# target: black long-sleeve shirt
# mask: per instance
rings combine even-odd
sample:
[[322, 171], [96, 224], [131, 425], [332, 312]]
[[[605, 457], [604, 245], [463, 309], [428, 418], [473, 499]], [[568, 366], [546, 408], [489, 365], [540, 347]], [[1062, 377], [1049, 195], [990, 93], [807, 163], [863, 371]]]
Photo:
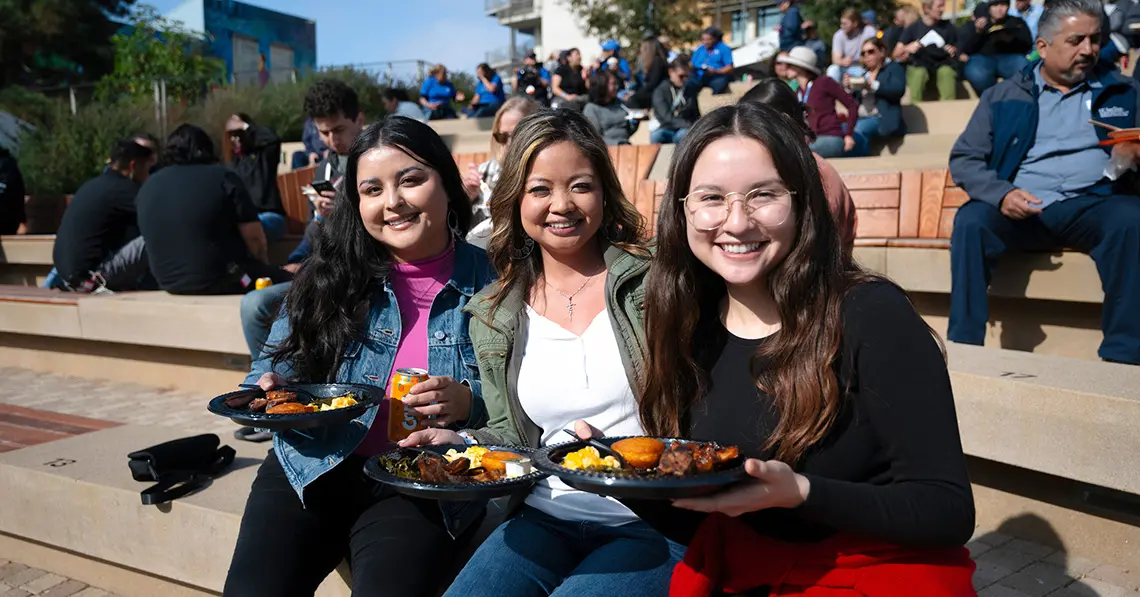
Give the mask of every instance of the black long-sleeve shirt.
[[281, 154], [281, 143], [275, 132], [267, 127], [255, 124], [250, 126], [246, 137], [249, 141], [250, 147], [243, 147], [242, 155], [235, 155], [232, 167], [244, 183], [254, 205], [259, 212], [272, 212], [284, 214], [284, 208], [277, 181], [277, 169]]
[[979, 32], [973, 20], [964, 23], [958, 34], [960, 46], [959, 50], [968, 55], [984, 55], [989, 56], [1009, 54], [1023, 55], [1029, 53], [1033, 47], [1033, 39], [1027, 25], [1021, 18], [1010, 16], [1000, 21], [988, 21], [983, 31]]
[[[974, 506], [958, 429], [948, 371], [936, 341], [901, 290], [890, 284], [875, 282], [854, 287], [844, 301], [842, 342], [835, 366], [843, 399], [841, 414], [827, 437], [808, 452], [796, 469], [811, 481], [808, 500], [796, 509], [771, 509], [745, 514], [741, 519], [761, 534], [792, 542], [816, 542], [836, 532], [848, 532], [905, 547], [963, 546], [973, 532]], [[711, 391], [690, 413], [689, 437], [738, 446], [746, 456], [771, 460], [773, 452], [762, 447], [779, 420], [771, 398], [756, 387], [748, 368], [758, 345], [766, 340], [737, 339], [719, 326], [718, 338], [705, 355], [710, 363]], [[642, 502], [630, 504], [645, 520], [675, 540], [686, 543], [705, 515]]]

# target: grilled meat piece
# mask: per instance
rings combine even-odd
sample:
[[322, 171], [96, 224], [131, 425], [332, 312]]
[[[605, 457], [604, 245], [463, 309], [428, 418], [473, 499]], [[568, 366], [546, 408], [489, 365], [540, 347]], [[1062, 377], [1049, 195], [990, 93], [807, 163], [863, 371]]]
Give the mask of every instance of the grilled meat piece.
[[704, 473], [713, 471], [716, 461], [715, 447], [712, 444], [704, 443], [702, 444], [689, 444], [689, 449], [693, 450], [693, 460], [697, 472]]
[[265, 392], [265, 398], [268, 400], [267, 409], [270, 409], [281, 404], [298, 402], [297, 396], [295, 393], [284, 390], [270, 390]]
[[268, 404], [268, 400], [264, 398], [258, 398], [250, 402], [247, 410], [250, 412], [264, 412], [266, 409]]
[[694, 462], [694, 452], [687, 445], [679, 444], [675, 444], [662, 454], [656, 471], [658, 476], [673, 476], [682, 477], [691, 474], [696, 471], [696, 466]]
[[243, 394], [229, 398], [225, 400], [225, 405], [229, 408], [237, 410], [243, 409], [250, 405], [254, 400], [256, 396], [256, 393], [243, 393]]
[[425, 453], [421, 453], [415, 460], [422, 480], [431, 483], [444, 484], [449, 483], [448, 473], [446, 469], [447, 461], [441, 456], [430, 456]]
[[739, 448], [735, 446], [722, 447], [718, 446], [715, 450], [716, 464], [725, 464], [736, 460], [740, 458]]

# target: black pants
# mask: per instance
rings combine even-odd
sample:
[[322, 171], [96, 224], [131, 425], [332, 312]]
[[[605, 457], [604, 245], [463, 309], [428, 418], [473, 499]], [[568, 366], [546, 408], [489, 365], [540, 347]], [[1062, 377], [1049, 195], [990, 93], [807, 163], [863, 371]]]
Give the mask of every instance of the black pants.
[[273, 450], [258, 471], [245, 509], [234, 554], [223, 591], [224, 597], [311, 597], [322, 580], [347, 557], [352, 571], [352, 594], [367, 597], [417, 597], [434, 595], [455, 571], [455, 559], [464, 542], [451, 539], [444, 527], [438, 504], [393, 493], [362, 475], [363, 458], [352, 456], [307, 487], [305, 508], [291, 487]]

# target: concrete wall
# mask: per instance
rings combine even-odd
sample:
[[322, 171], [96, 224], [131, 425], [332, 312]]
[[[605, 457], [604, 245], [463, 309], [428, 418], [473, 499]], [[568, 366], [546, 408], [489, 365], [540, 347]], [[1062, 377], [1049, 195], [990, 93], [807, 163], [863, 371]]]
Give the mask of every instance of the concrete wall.
[[544, 0], [542, 6], [541, 27], [541, 39], [535, 41], [541, 46], [543, 54], [542, 58], [551, 53], [575, 47], [581, 51], [584, 65], [590, 63], [601, 55], [600, 45], [601, 40], [586, 33], [584, 27], [577, 19], [562, 0]]

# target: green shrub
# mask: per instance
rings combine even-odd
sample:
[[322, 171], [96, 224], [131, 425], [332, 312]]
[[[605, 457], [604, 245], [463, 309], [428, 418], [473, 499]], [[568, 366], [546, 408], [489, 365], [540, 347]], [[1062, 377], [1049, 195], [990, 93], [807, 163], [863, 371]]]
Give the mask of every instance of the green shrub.
[[94, 102], [84, 106], [73, 116], [66, 105], [57, 106], [49, 118], [55, 126], [42, 126], [21, 136], [18, 160], [29, 194], [47, 196], [73, 193], [87, 180], [99, 174], [105, 165], [111, 148], [114, 143], [139, 132], [154, 132], [153, 106], [143, 102], [124, 100], [110, 103]]

